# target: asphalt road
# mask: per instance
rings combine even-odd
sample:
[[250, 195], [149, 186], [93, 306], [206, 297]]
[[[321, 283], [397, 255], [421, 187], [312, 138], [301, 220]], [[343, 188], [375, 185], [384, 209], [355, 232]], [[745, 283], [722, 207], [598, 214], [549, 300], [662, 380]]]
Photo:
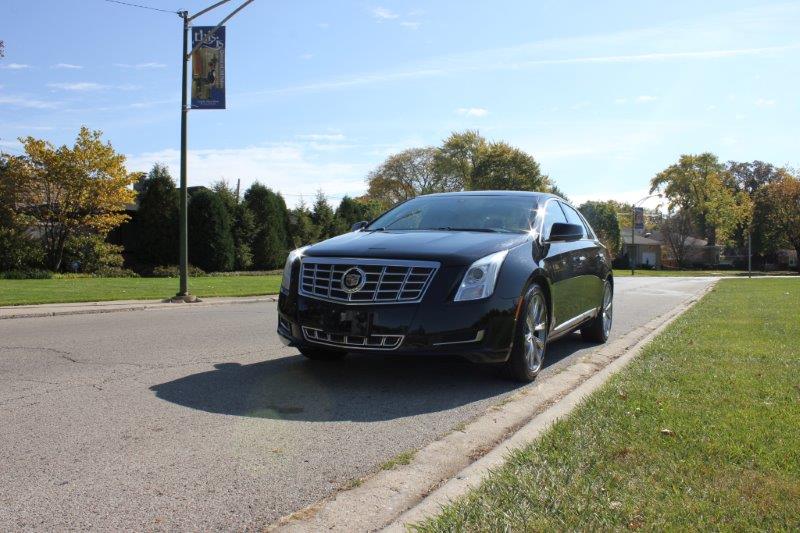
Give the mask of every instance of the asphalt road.
[[[453, 359], [351, 356], [341, 364], [315, 364], [280, 344], [275, 333], [275, 303], [258, 303], [169, 310], [2, 320], [0, 328], [0, 529], [239, 529], [263, 525], [326, 496], [353, 479], [367, 474], [401, 451], [419, 448], [473, 417], [518, 388], [489, 369]], [[627, 333], [685, 301], [711, 283], [710, 278], [633, 278], [616, 279], [614, 336]], [[594, 347], [575, 336], [552, 344], [542, 379]]]

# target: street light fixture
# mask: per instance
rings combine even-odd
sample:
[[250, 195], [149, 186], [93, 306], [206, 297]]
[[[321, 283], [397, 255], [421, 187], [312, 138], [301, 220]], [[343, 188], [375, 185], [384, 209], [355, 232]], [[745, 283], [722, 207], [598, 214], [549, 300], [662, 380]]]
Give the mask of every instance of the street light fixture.
[[633, 203], [631, 215], [631, 248], [628, 255], [630, 270], [631, 268], [631, 275], [635, 276], [635, 257], [637, 249], [635, 243], [635, 211], [637, 205], [653, 197], [662, 197], [662, 193], [654, 193], [656, 194], [651, 194]]
[[220, 27], [254, 0], [246, 0], [220, 22], [195, 45], [189, 51], [189, 33], [191, 21], [200, 16], [230, 1], [231, 0], [221, 0], [205, 8], [190, 16], [186, 10], [177, 13], [183, 20], [182, 82], [181, 89], [181, 143], [180, 166], [179, 219], [179, 267], [180, 275], [179, 290], [172, 301], [193, 302], [197, 299], [188, 292], [188, 231], [187, 216], [188, 212], [187, 171], [187, 145], [188, 113], [190, 108], [188, 104], [187, 80], [188, 76], [188, 63], [194, 53], [206, 42], [210, 42]]

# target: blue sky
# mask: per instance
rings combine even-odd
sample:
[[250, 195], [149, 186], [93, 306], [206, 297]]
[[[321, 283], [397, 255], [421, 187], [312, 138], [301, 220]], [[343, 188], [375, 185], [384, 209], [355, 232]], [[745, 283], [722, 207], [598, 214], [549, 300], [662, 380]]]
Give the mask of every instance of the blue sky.
[[[800, 2], [780, 3], [743, 1], [609, 2], [531, 1], [341, 2], [256, 0], [227, 25], [227, 111], [191, 111], [189, 124], [191, 185], [241, 177], [244, 187], [256, 179], [285, 194], [289, 205], [321, 188], [333, 198], [363, 193], [366, 175], [389, 154], [413, 146], [436, 145], [453, 130], [478, 129], [489, 139], [506, 141], [531, 153], [551, 177], [575, 202], [595, 197], [634, 200], [646, 194], [648, 179], [686, 152], [714, 151], [722, 160], [763, 160], [800, 167]], [[176, 15], [128, 7], [99, 0], [4, 0], [0, 36], [6, 42], [6, 57], [0, 60], [0, 150], [19, 151], [17, 136], [34, 135], [59, 144], [72, 141], [81, 124], [100, 130], [127, 157], [130, 170], [146, 169], [157, 161], [167, 163], [177, 177], [179, 140], [180, 20]], [[211, 0], [133, 0], [166, 9], [197, 11]], [[211, 26], [240, 1], [236, 0], [196, 21]]]

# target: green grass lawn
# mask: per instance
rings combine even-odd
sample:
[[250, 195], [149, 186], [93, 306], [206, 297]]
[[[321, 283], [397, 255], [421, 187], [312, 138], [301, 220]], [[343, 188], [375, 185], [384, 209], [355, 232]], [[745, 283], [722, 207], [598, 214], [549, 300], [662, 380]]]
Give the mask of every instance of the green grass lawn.
[[645, 529], [650, 530], [733, 530], [788, 531], [800, 528], [800, 281], [790, 280], [722, 280], [711, 293], [646, 346], [642, 354], [567, 417], [554, 425], [541, 439], [513, 453], [505, 465], [490, 475], [478, 488], [443, 509], [440, 515], [411, 528], [421, 531], [517, 531]]
[[[28, 280], [0, 280], [0, 305], [13, 305], [141, 299], [162, 299], [172, 296], [178, 291], [178, 278], [88, 278]], [[189, 283], [190, 293], [200, 297], [225, 296], [247, 296], [271, 294], [277, 294], [280, 288], [281, 276], [276, 275], [256, 276], [204, 277], [190, 278]]]
[[[698, 276], [703, 277], [713, 276], [730, 277], [748, 277], [747, 271], [731, 270], [656, 270], [636, 269], [635, 276], [663, 276], [694, 277]], [[767, 272], [753, 271], [752, 276], [786, 276], [797, 275], [797, 272], [789, 271], [779, 271]], [[631, 269], [613, 269], [614, 276], [631, 276]]]

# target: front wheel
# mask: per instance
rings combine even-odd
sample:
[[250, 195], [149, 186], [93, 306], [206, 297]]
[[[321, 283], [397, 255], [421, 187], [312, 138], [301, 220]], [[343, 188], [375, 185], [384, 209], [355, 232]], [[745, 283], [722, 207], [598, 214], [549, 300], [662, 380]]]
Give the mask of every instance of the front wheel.
[[595, 318], [580, 330], [583, 339], [592, 342], [605, 343], [608, 339], [612, 325], [613, 313], [613, 287], [608, 279], [604, 283], [603, 298], [599, 309]]
[[303, 346], [303, 347], [299, 348], [300, 353], [309, 359], [321, 361], [338, 361], [345, 357], [346, 352], [339, 350]]
[[544, 292], [538, 284], [534, 284], [529, 287], [524, 298], [524, 310], [519, 320], [511, 355], [505, 365], [506, 373], [514, 380], [525, 382], [532, 382], [543, 366], [547, 342], [549, 318], [549, 312]]

